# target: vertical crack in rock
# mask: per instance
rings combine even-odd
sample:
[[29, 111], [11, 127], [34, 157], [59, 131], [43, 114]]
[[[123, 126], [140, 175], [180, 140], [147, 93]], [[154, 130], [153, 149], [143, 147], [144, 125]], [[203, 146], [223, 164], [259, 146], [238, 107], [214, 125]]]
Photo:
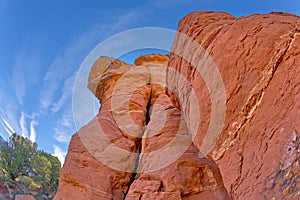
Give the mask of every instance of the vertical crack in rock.
[[137, 171], [139, 163], [140, 156], [142, 147], [141, 142], [141, 138], [137, 140], [136, 144], [138, 152], [138, 154], [135, 164], [134, 169], [132, 173], [128, 187], [124, 195], [123, 200], [125, 200], [129, 191], [131, 186], [135, 180], [136, 174], [137, 176]]
[[151, 105], [152, 93], [152, 88], [150, 91], [150, 96], [146, 109], [146, 113], [145, 126], [147, 126], [150, 120], [150, 109]]
[[[136, 147], [138, 155], [136, 159], [134, 169], [132, 173], [128, 187], [124, 195], [123, 200], [125, 200], [127, 196], [131, 186], [135, 180], [136, 177], [138, 172], [137, 171], [139, 166], [140, 158], [142, 150], [142, 138], [144, 137], [145, 133], [145, 131], [144, 131], [140, 138], [136, 141]], [[150, 112], [152, 96], [152, 89], [151, 87], [149, 99], [146, 107], [145, 124], [145, 126], [147, 126], [150, 120]]]

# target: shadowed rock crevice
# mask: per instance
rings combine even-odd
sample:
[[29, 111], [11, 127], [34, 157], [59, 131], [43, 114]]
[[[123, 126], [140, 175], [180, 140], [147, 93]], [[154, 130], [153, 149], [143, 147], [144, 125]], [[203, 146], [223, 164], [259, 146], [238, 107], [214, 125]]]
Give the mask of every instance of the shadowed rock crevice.
[[133, 171], [131, 175], [130, 180], [128, 184], [128, 186], [123, 198], [123, 200], [125, 200], [127, 196], [131, 186], [135, 180], [136, 177], [138, 173], [139, 162], [142, 148], [142, 142], [141, 144], [142, 139], [138, 139], [136, 143], [136, 147], [137, 151], [136, 152], [138, 153], [135, 163]]
[[[138, 173], [138, 171], [140, 159], [141, 154], [142, 150], [142, 138], [144, 137], [144, 133], [146, 132], [143, 132], [141, 136], [142, 137], [138, 139], [136, 143], [136, 147], [138, 155], [135, 164], [134, 169], [130, 178], [130, 180], [127, 191], [126, 192], [124, 195], [123, 200], [125, 200], [127, 196], [131, 186], [135, 180], [136, 177]], [[151, 100], [152, 94], [151, 95], [152, 90], [151, 88], [149, 99], [146, 108], [145, 121], [145, 125], [146, 127], [151, 118], [150, 113], [151, 104]], [[139, 200], [141, 198], [140, 196]]]
[[145, 125], [147, 126], [150, 120], [151, 120], [151, 116], [149, 115], [151, 115], [150, 110], [151, 104], [152, 90], [152, 88], [150, 92], [150, 97], [148, 102], [146, 110], [146, 114]]

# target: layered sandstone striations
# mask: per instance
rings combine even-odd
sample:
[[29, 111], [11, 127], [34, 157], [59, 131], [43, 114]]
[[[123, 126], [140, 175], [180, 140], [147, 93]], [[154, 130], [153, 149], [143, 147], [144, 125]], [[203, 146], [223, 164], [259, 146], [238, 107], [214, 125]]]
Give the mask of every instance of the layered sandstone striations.
[[[169, 64], [170, 69], [167, 74], [167, 85], [172, 91], [172, 96], [177, 96], [182, 109], [189, 130], [198, 130], [194, 139], [195, 146], [201, 149], [204, 145], [205, 137], [210, 123], [214, 123], [215, 116], [222, 113], [217, 111], [212, 113], [211, 87], [207, 80], [219, 80], [211, 74], [210, 69], [217, 67], [223, 81], [226, 97], [226, 115], [223, 126], [215, 146], [203, 148], [211, 159], [216, 162], [220, 169], [223, 179], [226, 188], [233, 199], [247, 200], [258, 199], [300, 199], [300, 193], [300, 39], [300, 17], [285, 13], [272, 13], [264, 15], [254, 15], [236, 18], [226, 13], [204, 12], [195, 12], [186, 16], [180, 21], [178, 31], [180, 32], [174, 42]], [[190, 111], [196, 109], [197, 105], [200, 109], [200, 127], [195, 123]], [[195, 103], [191, 103], [191, 86], [197, 94]], [[189, 85], [178, 79], [178, 73], [186, 78]], [[217, 92], [222, 95], [222, 85], [219, 84]], [[194, 41], [201, 45], [202, 49], [199, 47], [195, 48]], [[203, 53], [203, 49], [210, 55], [209, 57]], [[202, 54], [202, 58], [194, 56]]]
[[135, 62], [135, 66], [129, 65], [121, 61], [106, 57], [102, 57], [94, 63], [90, 73], [88, 87], [100, 101], [101, 107], [97, 116], [88, 124], [79, 130], [72, 138], [64, 166], [61, 171], [59, 189], [55, 199], [127, 199], [141, 199], [145, 200], [160, 199], [198, 199], [202, 197], [212, 199], [230, 199], [223, 185], [222, 178], [217, 166], [212, 162], [204, 158], [199, 158], [199, 151], [193, 144], [180, 110], [173, 105], [171, 99], [167, 96], [165, 91], [168, 56], [151, 54], [137, 58]]

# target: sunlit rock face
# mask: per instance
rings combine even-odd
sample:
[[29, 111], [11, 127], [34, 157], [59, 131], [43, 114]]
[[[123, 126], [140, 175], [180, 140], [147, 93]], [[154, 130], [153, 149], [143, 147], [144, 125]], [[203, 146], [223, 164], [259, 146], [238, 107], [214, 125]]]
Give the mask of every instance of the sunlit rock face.
[[272, 13], [264, 15], [254, 15], [236, 18], [226, 13], [200, 11], [189, 14], [179, 22], [178, 32], [169, 55], [152, 54], [142, 56], [136, 59], [134, 65], [109, 57], [99, 57], [90, 70], [88, 87], [101, 104], [98, 115], [72, 137], [64, 166], [61, 170], [59, 188], [55, 199], [143, 199], [176, 199], [190, 200], [207, 199], [217, 200], [228, 199], [248, 200], [265, 199], [298, 199], [300, 195], [300, 68], [300, 17], [285, 13]]
[[[223, 82], [226, 93], [226, 115], [223, 128], [214, 147], [206, 155], [219, 166], [225, 187], [233, 199], [300, 199], [300, 192], [300, 148], [300, 50], [300, 17], [285, 13], [273, 13], [262, 15], [254, 15], [236, 18], [226, 13], [206, 12], [196, 12], [189, 14], [180, 21], [178, 31], [197, 41], [210, 56], [218, 70]], [[204, 138], [214, 113], [211, 112], [212, 103], [209, 85], [204, 80], [205, 74], [195, 72], [196, 65], [191, 66], [192, 60], [186, 59], [171, 52], [169, 66], [187, 79], [197, 93], [197, 103], [191, 104], [190, 91], [183, 83], [178, 81], [177, 75], [171, 69], [167, 74], [167, 85], [178, 98], [185, 119], [189, 130], [198, 129], [194, 125], [189, 111], [195, 109], [195, 105], [199, 105], [201, 113], [201, 126], [194, 140], [194, 145], [199, 148], [203, 147]], [[181, 48], [184, 53], [190, 49], [187, 39], [180, 41], [179, 37], [174, 41], [173, 52]]]
[[130, 65], [118, 60], [107, 57], [101, 57], [94, 63], [89, 76], [89, 88], [100, 101], [101, 107], [98, 114], [92, 121], [82, 128], [72, 137], [65, 163], [61, 171], [59, 188], [55, 199], [159, 199], [198, 199], [202, 197], [213, 199], [230, 199], [223, 185], [221, 176], [217, 166], [212, 162], [204, 158], [199, 158], [199, 151], [192, 143], [192, 138], [188, 131], [180, 109], [176, 108], [166, 93], [166, 75], [169, 56], [152, 54], [142, 56], [136, 59], [135, 65]]

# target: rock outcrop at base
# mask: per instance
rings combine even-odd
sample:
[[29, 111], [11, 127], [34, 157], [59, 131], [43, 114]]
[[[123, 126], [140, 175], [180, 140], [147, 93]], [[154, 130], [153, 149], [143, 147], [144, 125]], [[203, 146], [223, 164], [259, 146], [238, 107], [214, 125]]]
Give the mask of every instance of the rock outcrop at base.
[[89, 88], [99, 100], [101, 105], [98, 115], [72, 137], [65, 163], [61, 171], [59, 189], [55, 199], [143, 199], [181, 199], [185, 200], [202, 199], [220, 200], [225, 199], [247, 200], [262, 199], [300, 199], [300, 47], [300, 17], [285, 13], [274, 13], [236, 18], [226, 13], [208, 12], [200, 12], [190, 13], [180, 21], [178, 31], [170, 55], [147, 55], [137, 58], [134, 66], [112, 58], [102, 57], [94, 63], [89, 78]]

